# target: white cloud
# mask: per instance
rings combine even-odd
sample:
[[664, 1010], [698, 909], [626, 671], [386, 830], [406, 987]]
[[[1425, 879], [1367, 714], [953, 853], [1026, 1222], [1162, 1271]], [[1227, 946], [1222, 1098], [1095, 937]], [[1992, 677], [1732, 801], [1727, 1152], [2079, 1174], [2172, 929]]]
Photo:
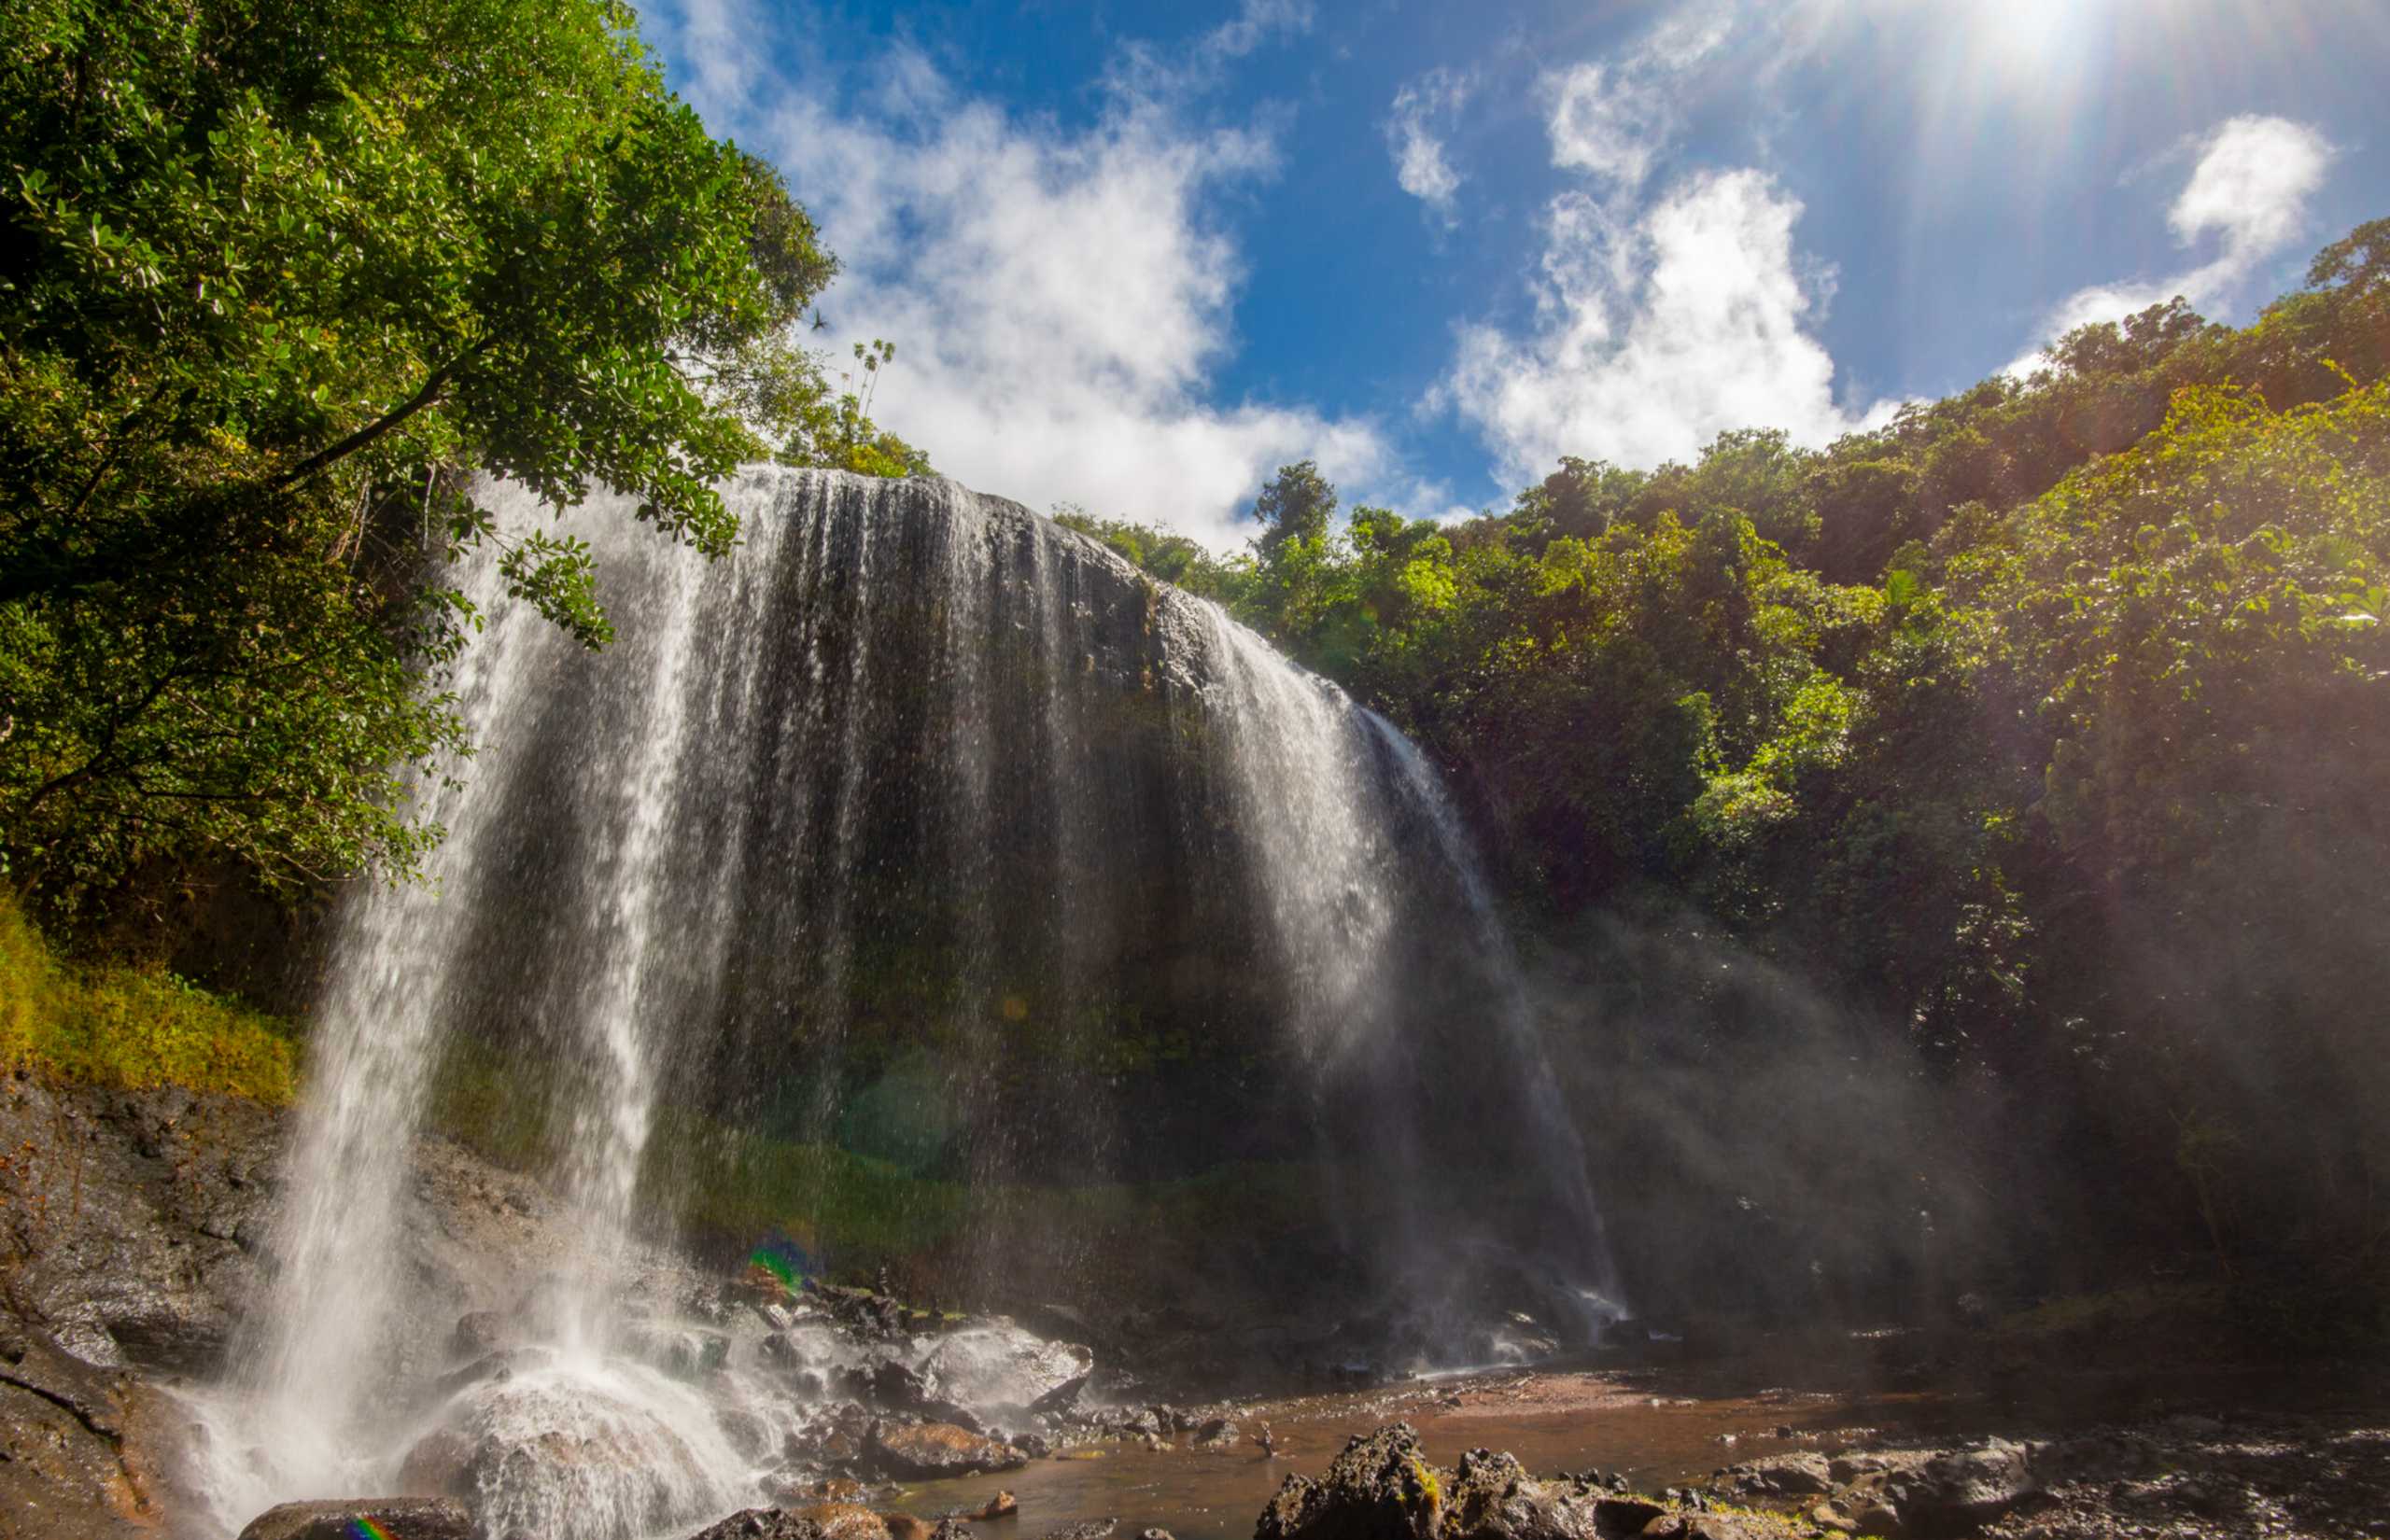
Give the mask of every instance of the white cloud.
[[1705, 5], [1678, 12], [1624, 50], [1544, 77], [1553, 164], [1585, 174], [1585, 186], [1562, 192], [1547, 204], [1532, 320], [1513, 330], [1481, 322], [1462, 328], [1454, 369], [1427, 403], [1454, 409], [1479, 429], [1508, 481], [1541, 476], [1561, 455], [1587, 455], [1638, 468], [1694, 457], [1720, 430], [1777, 427], [1803, 444], [1818, 444], [1887, 416], [1889, 404], [1853, 413], [1836, 402], [1832, 357], [1807, 329], [1822, 310], [1829, 276], [1803, 262], [1792, 241], [1802, 204], [1764, 172], [1748, 168], [1694, 173], [1652, 189], [1681, 129], [1677, 103], [1734, 33], [1736, 20], [1726, 8]]
[[[1402, 484], [1395, 458], [1374, 423], [1330, 417], [1301, 404], [1212, 402], [1209, 382], [1232, 345], [1231, 305], [1244, 272], [1237, 245], [1210, 216], [1222, 194], [1273, 172], [1276, 152], [1267, 131], [1243, 126], [1195, 128], [1183, 109], [1192, 77], [1305, 21], [1307, 7], [1255, 0], [1167, 70], [1144, 49], [1126, 52], [1098, 120], [1079, 129], [1018, 116], [959, 91], [917, 49], [893, 48], [865, 78], [822, 72], [752, 84], [722, 101], [697, 97], [710, 122], [780, 164], [843, 264], [822, 304], [836, 359], [852, 339], [890, 338], [899, 354], [879, 385], [874, 413], [964, 483], [1039, 507], [1068, 501], [1103, 514], [1161, 522], [1219, 545], [1242, 539], [1235, 516], [1279, 463], [1313, 456], [1356, 497]], [[696, 34], [685, 20], [672, 38], [724, 37], [750, 54], [763, 49], [752, 16]], [[736, 70], [697, 63], [696, 80], [740, 80]]]
[[1309, 0], [1244, 0], [1237, 15], [1202, 35], [1182, 50], [1167, 50], [1146, 41], [1130, 40], [1121, 45], [1106, 72], [1106, 83], [1115, 93], [1130, 100], [1156, 103], [1195, 94], [1217, 85], [1227, 66], [1247, 56], [1272, 39], [1307, 34], [1313, 24], [1314, 11]]
[[[2262, 265], [2299, 239], [2305, 228], [2307, 202], [2320, 187], [2335, 149], [2317, 129], [2279, 117], [2242, 115], [2226, 120], [2190, 145], [2198, 157], [2187, 182], [2169, 211], [2169, 225], [2186, 249], [2213, 235], [2221, 241], [2215, 257], [2163, 279], [2124, 281], [2085, 287], [2055, 306], [2042, 328], [2044, 344], [2084, 324], [2116, 321], [2177, 296], [2200, 309], [2228, 303]], [[2041, 344], [2008, 366], [2010, 373], [2028, 373], [2041, 362]]]
[[1554, 166], [1582, 170], [1615, 182], [1623, 191], [1634, 192], [1646, 179], [1669, 129], [1665, 105], [1652, 82], [1599, 63], [1586, 63], [1547, 79], [1554, 101], [1547, 123]]
[[1583, 171], [1612, 185], [1617, 194], [1631, 195], [1640, 188], [1680, 127], [1675, 94], [1683, 78], [1717, 52], [1733, 32], [1736, 18], [1724, 7], [1696, 4], [1670, 16], [1612, 59], [1586, 62], [1544, 76], [1540, 87], [1550, 105], [1546, 121], [1554, 166]]
[[1448, 228], [1456, 223], [1454, 201], [1463, 177], [1451, 164], [1439, 131], [1456, 118], [1471, 89], [1469, 80], [1440, 67], [1401, 88], [1394, 97], [1385, 129], [1399, 188], [1427, 204]]
[[1855, 415], [1836, 405], [1831, 356], [1804, 328], [1817, 298], [1799, 274], [1792, 235], [1802, 206], [1760, 171], [1743, 169], [1693, 175], [1640, 215], [1628, 217], [1581, 193], [1562, 195], [1550, 207], [1537, 320], [1525, 337], [1483, 325], [1465, 328], [1445, 398], [1479, 427], [1512, 481], [1541, 475], [1563, 454], [1593, 455], [1637, 468], [1692, 458], [1720, 430], [1750, 427], [1781, 427], [1800, 443], [1818, 444], [1882, 418], [1889, 405]]

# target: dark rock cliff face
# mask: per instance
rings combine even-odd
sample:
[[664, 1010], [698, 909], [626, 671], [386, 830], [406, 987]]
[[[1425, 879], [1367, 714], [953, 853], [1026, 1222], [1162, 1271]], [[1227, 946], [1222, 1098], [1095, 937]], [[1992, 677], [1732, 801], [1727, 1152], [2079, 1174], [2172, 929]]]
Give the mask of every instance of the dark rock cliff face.
[[[38, 1534], [49, 1540], [112, 1540], [206, 1532], [190, 1457], [202, 1434], [174, 1390], [229, 1373], [237, 1321], [254, 1303], [272, 1263], [270, 1224], [291, 1114], [236, 1098], [200, 1095], [174, 1086], [137, 1091], [55, 1085], [21, 1072], [0, 1079], [0, 1535]], [[518, 1262], [554, 1252], [548, 1200], [536, 1185], [434, 1139], [416, 1148], [413, 1186], [417, 1202], [399, 1255], [377, 1260], [407, 1276], [441, 1320], [489, 1301]]]
[[283, 1126], [279, 1113], [250, 1102], [169, 1088], [140, 1092], [54, 1087], [22, 1074], [0, 1082], [0, 1532], [81, 1540], [150, 1533], [164, 1516], [193, 1505], [176, 1469], [186, 1418], [157, 1386], [161, 1379], [218, 1368], [237, 1314], [258, 1279], [257, 1252]]
[[0, 1083], [0, 1137], [7, 1165], [0, 1196], [0, 1295], [16, 1320], [47, 1335], [59, 1348], [97, 1367], [197, 1375], [216, 1368], [228, 1341], [238, 1304], [252, 1288], [283, 1124], [281, 1113], [238, 1099], [198, 1095], [173, 1087], [146, 1092], [58, 1089], [27, 1076]]

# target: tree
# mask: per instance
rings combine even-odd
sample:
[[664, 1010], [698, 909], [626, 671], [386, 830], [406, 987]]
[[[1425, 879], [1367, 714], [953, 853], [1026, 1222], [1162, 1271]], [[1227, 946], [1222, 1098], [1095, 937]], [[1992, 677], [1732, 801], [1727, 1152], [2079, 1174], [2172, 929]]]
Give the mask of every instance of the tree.
[[1239, 616], [1275, 639], [1293, 644], [1300, 656], [1300, 639], [1308, 637], [1323, 618], [1328, 601], [1327, 587], [1340, 566], [1333, 528], [1338, 501], [1336, 489], [1320, 473], [1314, 461], [1306, 460], [1283, 467], [1262, 488], [1246, 517], [1262, 527], [1251, 542], [1258, 571]]
[[438, 680], [478, 619], [423, 561], [496, 544], [513, 592], [595, 646], [609, 636], [583, 547], [539, 529], [502, 529], [473, 494], [473, 475], [505, 476], [561, 507], [604, 484], [635, 497], [639, 518], [710, 556], [731, 549], [737, 527], [712, 483], [819, 404], [826, 386], [792, 327], [834, 268], [776, 173], [706, 130], [669, 92], [613, 0], [344, 0], [302, 10], [215, 0], [27, 0], [0, 23], [0, 858], [14, 878], [71, 903], [147, 861], [231, 851], [275, 882], [378, 863], [404, 872], [436, 834], [410, 819], [401, 771], [465, 748]]

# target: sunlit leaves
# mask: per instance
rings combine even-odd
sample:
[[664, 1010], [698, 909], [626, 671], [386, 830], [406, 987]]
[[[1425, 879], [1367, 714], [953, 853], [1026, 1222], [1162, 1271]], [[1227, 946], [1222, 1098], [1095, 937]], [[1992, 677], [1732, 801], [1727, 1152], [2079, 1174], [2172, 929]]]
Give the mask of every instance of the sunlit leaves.
[[512, 591], [593, 646], [608, 636], [585, 548], [539, 531], [499, 528], [472, 500], [471, 471], [510, 477], [560, 506], [604, 485], [626, 491], [661, 535], [720, 555], [738, 533], [714, 483], [821, 407], [824, 383], [792, 328], [833, 267], [778, 177], [668, 94], [621, 7], [591, 0], [344, 0], [314, 8], [30, 0], [0, 22], [0, 474], [8, 497], [0, 514], [0, 852], [15, 876], [68, 894], [105, 886], [141, 861], [228, 851], [275, 879], [412, 863], [431, 833], [409, 820], [401, 771], [461, 749], [437, 681], [480, 618], [429, 581], [437, 561], [493, 541]]

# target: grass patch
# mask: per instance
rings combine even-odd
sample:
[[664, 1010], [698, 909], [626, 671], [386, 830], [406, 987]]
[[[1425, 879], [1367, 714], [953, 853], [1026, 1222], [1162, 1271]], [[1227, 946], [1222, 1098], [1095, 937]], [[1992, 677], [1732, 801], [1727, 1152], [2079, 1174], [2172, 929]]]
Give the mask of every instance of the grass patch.
[[165, 1085], [237, 1095], [275, 1107], [288, 1103], [296, 1090], [297, 1043], [288, 1024], [198, 987], [162, 970], [71, 960], [57, 955], [10, 894], [0, 890], [0, 1067], [27, 1067], [50, 1080], [138, 1089]]

